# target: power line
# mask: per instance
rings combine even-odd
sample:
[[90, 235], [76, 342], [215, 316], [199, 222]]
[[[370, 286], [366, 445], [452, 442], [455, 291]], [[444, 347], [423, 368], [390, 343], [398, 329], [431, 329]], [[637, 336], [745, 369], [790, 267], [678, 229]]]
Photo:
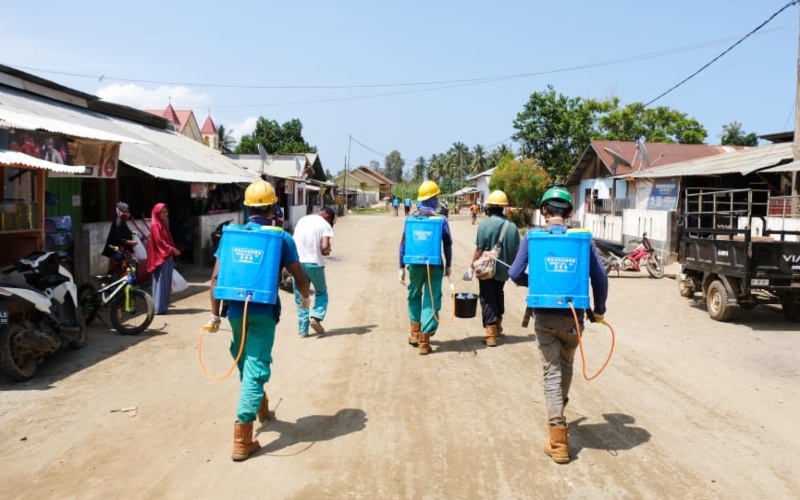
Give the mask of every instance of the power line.
[[755, 28], [713, 59], [704, 65], [699, 69], [663, 93], [645, 104], [646, 107], [673, 91], [694, 77], [707, 68], [734, 48], [763, 27], [782, 12], [791, 6], [797, 4], [800, 0], [793, 0], [787, 4], [772, 15], [765, 21]]
[[[545, 75], [613, 65], [667, 56], [703, 48], [733, 39], [729, 37], [712, 41], [686, 46], [593, 63], [554, 69], [514, 74], [472, 78], [431, 81], [383, 83], [369, 84], [320, 85], [263, 85], [193, 82], [168, 81], [130, 78], [59, 71], [42, 68], [26, 66], [14, 66], [18, 69], [81, 78], [86, 78], [100, 81], [112, 81], [146, 84], [257, 90], [334, 90], [397, 87], [431, 86], [461, 84], [476, 84]], [[345, 100], [360, 98], [360, 97], [341, 98]], [[377, 94], [370, 97], [393, 94]], [[225, 106], [226, 107], [243, 107], [244, 105], [239, 106]], [[324, 101], [305, 101], [312, 103]], [[280, 103], [264, 105], [280, 105]], [[786, 29], [782, 27], [774, 30]], [[791, 3], [795, 3], [799, 0], [795, 0]]]

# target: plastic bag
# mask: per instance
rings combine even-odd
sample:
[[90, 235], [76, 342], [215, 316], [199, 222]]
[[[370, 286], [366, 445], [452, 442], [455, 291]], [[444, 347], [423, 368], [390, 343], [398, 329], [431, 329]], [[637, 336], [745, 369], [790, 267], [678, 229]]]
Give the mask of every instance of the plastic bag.
[[494, 278], [495, 273], [497, 256], [499, 253], [499, 249], [497, 246], [489, 251], [484, 251], [479, 258], [474, 261], [473, 266], [475, 277], [482, 280]]
[[132, 239], [138, 243], [133, 247], [133, 254], [139, 261], [143, 261], [147, 259], [147, 252], [144, 244], [138, 235], [139, 234], [134, 234]]
[[184, 278], [176, 269], [173, 269], [172, 280], [171, 293], [178, 293], [186, 290], [189, 286], [188, 282]]

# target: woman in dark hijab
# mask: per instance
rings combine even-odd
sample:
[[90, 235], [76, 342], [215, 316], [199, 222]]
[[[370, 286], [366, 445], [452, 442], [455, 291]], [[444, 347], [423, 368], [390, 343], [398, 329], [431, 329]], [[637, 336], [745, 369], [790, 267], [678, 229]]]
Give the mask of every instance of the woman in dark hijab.
[[130, 254], [138, 243], [134, 239], [132, 230], [128, 227], [127, 222], [131, 217], [128, 203], [119, 201], [116, 207], [116, 217], [110, 228], [102, 255], [109, 258], [109, 274], [118, 275], [126, 267], [125, 256]]

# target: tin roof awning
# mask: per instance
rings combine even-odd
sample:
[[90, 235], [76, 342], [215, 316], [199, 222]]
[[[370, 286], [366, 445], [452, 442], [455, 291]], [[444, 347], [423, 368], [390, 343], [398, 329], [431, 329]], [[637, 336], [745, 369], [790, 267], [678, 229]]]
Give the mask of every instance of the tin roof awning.
[[[108, 115], [63, 104], [55, 104], [49, 100], [0, 85], [0, 128], [4, 127], [3, 117], [16, 119], [15, 123], [20, 122], [18, 116], [34, 116], [36, 121], [27, 125], [42, 128], [57, 124], [64, 127], [58, 130], [63, 134], [120, 142], [119, 161], [157, 178], [180, 181], [224, 184], [229, 183], [249, 183], [259, 178], [257, 173], [247, 171], [243, 166], [224, 156], [218, 151], [171, 130], [152, 126], [148, 124]], [[71, 129], [65, 125], [75, 125]]]
[[117, 134], [48, 117], [17, 112], [4, 106], [0, 106], [0, 127], [27, 130], [42, 130], [53, 133], [79, 138], [122, 143], [144, 143], [143, 141]]
[[766, 172], [778, 172], [777, 168], [781, 167], [784, 162], [791, 161], [793, 157], [792, 143], [777, 143], [767, 145], [747, 148], [742, 150], [666, 165], [662, 167], [655, 167], [639, 172], [615, 176], [619, 178], [650, 178], [692, 176], [712, 176], [726, 174], [735, 174], [748, 175], [759, 171]]
[[87, 169], [83, 166], [73, 166], [60, 164], [33, 157], [20, 152], [2, 149], [0, 149], [0, 165], [10, 167], [22, 167], [42, 169], [61, 173], [84, 174]]
[[176, 170], [131, 163], [126, 161], [130, 166], [157, 178], [192, 183], [214, 183], [218, 184], [241, 183], [250, 183], [258, 178], [244, 173], [240, 175], [236, 174], [217, 172], [202, 172], [186, 170]]

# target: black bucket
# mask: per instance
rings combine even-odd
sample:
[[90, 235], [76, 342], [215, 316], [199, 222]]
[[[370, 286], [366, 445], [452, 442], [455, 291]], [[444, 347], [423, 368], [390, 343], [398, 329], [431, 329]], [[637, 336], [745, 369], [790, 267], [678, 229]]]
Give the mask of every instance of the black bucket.
[[459, 293], [455, 295], [455, 316], [459, 318], [473, 318], [476, 316], [476, 312], [478, 299], [478, 295], [470, 293]]

